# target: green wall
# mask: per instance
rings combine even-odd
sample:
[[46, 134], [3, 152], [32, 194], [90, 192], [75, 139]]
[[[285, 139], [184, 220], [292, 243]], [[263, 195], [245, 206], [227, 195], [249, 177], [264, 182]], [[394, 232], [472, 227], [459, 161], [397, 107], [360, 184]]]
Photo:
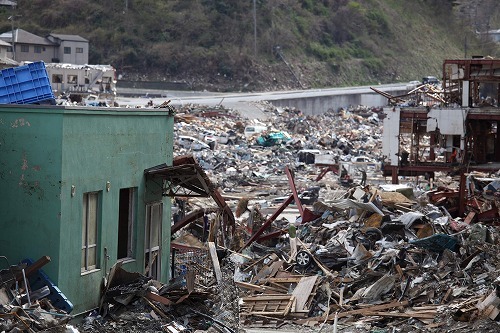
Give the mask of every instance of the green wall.
[[[0, 245], [0, 253], [6, 253], [11, 261], [15, 262], [27, 256], [36, 259], [43, 255], [51, 255], [52, 261], [43, 269], [75, 306], [74, 313], [79, 313], [97, 306], [100, 294], [100, 286], [105, 274], [117, 260], [118, 203], [121, 188], [137, 187], [136, 225], [133, 233], [135, 259], [124, 264], [124, 268], [131, 271], [144, 272], [144, 256], [145, 181], [143, 173], [144, 169], [163, 163], [171, 164], [173, 156], [173, 116], [162, 110], [101, 108], [80, 108], [27, 106], [16, 108], [0, 106], [1, 163], [0, 168], [2, 190], [2, 210], [6, 212], [0, 226], [5, 230], [0, 238], [9, 238], [8, 246]], [[101, 191], [101, 214], [98, 247], [98, 270], [81, 275], [82, 204], [84, 192]], [[169, 279], [170, 200], [161, 198], [161, 193], [148, 194], [148, 201], [153, 195], [155, 201], [163, 201], [162, 281]], [[24, 126], [13, 126], [19, 119], [23, 119]], [[104, 257], [104, 248], [107, 248], [108, 260]], [[22, 238], [13, 239], [14, 235], [23, 234]], [[106, 182], [110, 182], [110, 191], [106, 190]], [[75, 186], [74, 197], [70, 192]]]
[[61, 185], [60, 181], [62, 154], [61, 147], [61, 139], [62, 117], [54, 113], [37, 113], [35, 109], [28, 109], [17, 107], [1, 107], [0, 112], [0, 205], [2, 213], [0, 219], [0, 255], [6, 256], [13, 265], [25, 258], [36, 260], [45, 255], [51, 256], [52, 261], [43, 268], [51, 276], [56, 276], [59, 253], [60, 197]]

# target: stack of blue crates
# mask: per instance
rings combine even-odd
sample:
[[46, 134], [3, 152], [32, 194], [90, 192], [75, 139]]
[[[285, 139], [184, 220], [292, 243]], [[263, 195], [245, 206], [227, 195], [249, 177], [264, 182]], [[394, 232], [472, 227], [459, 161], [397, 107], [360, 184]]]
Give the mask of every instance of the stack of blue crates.
[[45, 66], [44, 61], [39, 61], [22, 66], [4, 69], [0, 71], [0, 104], [30, 104], [43, 102], [52, 104], [55, 99]]

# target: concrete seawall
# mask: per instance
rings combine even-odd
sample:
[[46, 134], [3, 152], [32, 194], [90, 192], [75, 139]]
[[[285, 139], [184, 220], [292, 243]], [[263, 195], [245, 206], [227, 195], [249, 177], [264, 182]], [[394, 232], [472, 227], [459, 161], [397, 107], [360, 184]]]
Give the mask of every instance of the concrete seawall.
[[[266, 117], [257, 105], [259, 101], [267, 101], [278, 107], [288, 107], [300, 110], [307, 115], [318, 115], [330, 111], [336, 111], [340, 108], [361, 105], [372, 107], [381, 107], [389, 105], [387, 98], [371, 90], [369, 86], [362, 87], [350, 87], [310, 90], [264, 92], [244, 93], [222, 93], [187, 91], [173, 91], [127, 88], [118, 89], [120, 104], [134, 105], [139, 104], [145, 105], [148, 100], [155, 98], [170, 99], [173, 105], [177, 107], [188, 104], [200, 104], [210, 106], [220, 106], [220, 105], [242, 111], [251, 118]], [[405, 86], [400, 84], [376, 86], [376, 88], [393, 96], [400, 96], [406, 93]]]
[[[385, 97], [368, 89], [368, 91], [356, 91], [352, 92], [348, 91], [332, 93], [328, 95], [306, 96], [302, 96], [291, 98], [267, 99], [269, 102], [278, 107], [289, 107], [298, 109], [307, 115], [316, 115], [324, 113], [330, 110], [336, 111], [340, 108], [344, 108], [351, 105], [353, 106], [362, 105], [370, 107], [380, 107], [388, 105], [388, 99]], [[406, 90], [401, 90], [401, 86], [393, 89], [388, 88], [382, 90], [394, 96], [406, 94]]]

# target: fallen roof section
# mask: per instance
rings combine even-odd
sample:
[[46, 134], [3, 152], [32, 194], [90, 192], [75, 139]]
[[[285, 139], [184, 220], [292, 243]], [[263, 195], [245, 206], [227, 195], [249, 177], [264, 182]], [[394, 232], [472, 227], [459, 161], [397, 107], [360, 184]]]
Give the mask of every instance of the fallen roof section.
[[215, 190], [215, 186], [211, 182], [203, 170], [196, 161], [193, 156], [181, 156], [174, 158], [173, 166], [168, 166], [166, 163], [144, 170], [146, 177], [150, 177], [153, 179], [160, 179], [164, 181], [163, 186], [163, 196], [176, 197], [174, 196], [195, 197], [208, 197]]
[[235, 227], [235, 219], [232, 212], [214, 184], [210, 180], [202, 168], [193, 156], [189, 155], [182, 155], [174, 158], [172, 166], [162, 164], [145, 170], [144, 174], [154, 180], [163, 180], [163, 188], [162, 192], [163, 196], [176, 197], [212, 197], [223, 213], [226, 229], [230, 226], [233, 234]]

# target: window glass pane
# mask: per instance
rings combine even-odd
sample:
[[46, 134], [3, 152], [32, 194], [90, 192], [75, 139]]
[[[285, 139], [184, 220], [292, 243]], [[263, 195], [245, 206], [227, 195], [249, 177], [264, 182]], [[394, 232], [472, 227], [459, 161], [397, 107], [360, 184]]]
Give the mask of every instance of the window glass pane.
[[129, 257], [134, 257], [134, 244], [133, 239], [134, 231], [134, 227], [136, 223], [136, 196], [137, 188], [132, 188], [130, 189], [129, 200], [129, 214], [128, 237], [128, 249], [127, 249]]
[[88, 216], [87, 219], [88, 227], [87, 225], [88, 231], [88, 243], [89, 245], [98, 243], [97, 242], [97, 193], [90, 193], [89, 196], [88, 208], [87, 212]]
[[147, 205], [146, 209], [146, 213], [145, 232], [145, 249], [147, 250], [151, 247], [149, 246], [150, 240], [150, 228], [151, 210], [151, 206], [149, 205]]
[[155, 247], [160, 245], [160, 241], [161, 233], [160, 235], [161, 225], [161, 218], [160, 213], [161, 209], [161, 205], [157, 204], [152, 207], [152, 213], [153, 211], [151, 224], [152, 226], [152, 232], [151, 247]]
[[97, 267], [97, 243], [98, 221], [98, 204], [99, 192], [93, 193], [86, 193], [83, 195], [82, 210], [83, 208], [82, 217], [82, 244], [81, 263], [82, 271], [93, 269]]
[[90, 247], [88, 250], [88, 264], [87, 269], [95, 268], [96, 266], [96, 247]]
[[82, 246], [86, 246], [87, 232], [86, 224], [87, 218], [87, 202], [88, 198], [87, 194], [84, 194], [83, 199], [83, 204], [82, 211], [83, 209], [82, 224]]

